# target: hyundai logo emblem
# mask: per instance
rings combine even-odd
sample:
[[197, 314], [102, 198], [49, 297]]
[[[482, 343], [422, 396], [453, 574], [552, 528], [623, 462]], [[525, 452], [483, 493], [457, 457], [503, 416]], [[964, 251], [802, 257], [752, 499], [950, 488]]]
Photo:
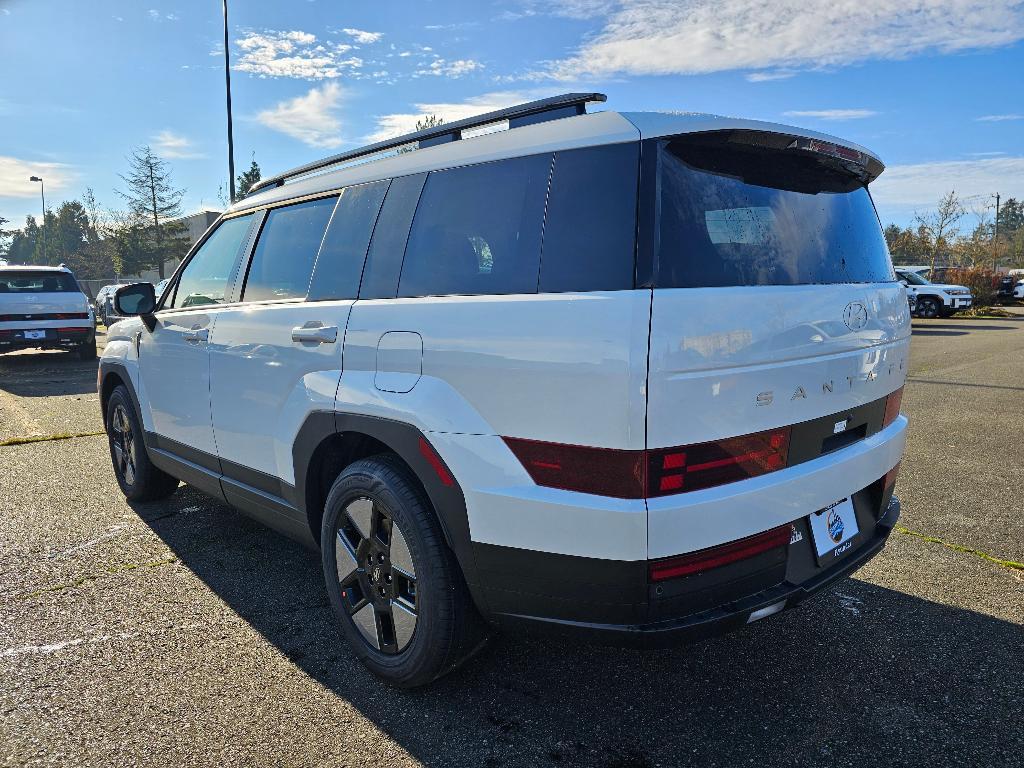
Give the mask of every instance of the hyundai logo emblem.
[[844, 322], [850, 329], [855, 331], [861, 329], [867, 324], [868, 316], [866, 307], [860, 302], [855, 301], [848, 304], [845, 308], [843, 315]]

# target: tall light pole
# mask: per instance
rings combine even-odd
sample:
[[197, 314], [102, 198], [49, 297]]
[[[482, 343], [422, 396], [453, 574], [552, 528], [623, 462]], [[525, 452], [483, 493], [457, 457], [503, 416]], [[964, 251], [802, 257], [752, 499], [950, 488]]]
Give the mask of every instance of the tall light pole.
[[227, 129], [229, 177], [230, 204], [235, 201], [235, 177], [233, 155], [233, 141], [231, 95], [229, 53], [228, 16], [227, 0], [223, 0], [224, 44], [225, 77], [226, 83]]
[[48, 261], [47, 255], [46, 242], [45, 216], [46, 212], [44, 187], [43, 178], [38, 176], [30, 176], [30, 182], [39, 182], [41, 186], [41, 195], [43, 215], [41, 225], [42, 233], [43, 255], [44, 261]]

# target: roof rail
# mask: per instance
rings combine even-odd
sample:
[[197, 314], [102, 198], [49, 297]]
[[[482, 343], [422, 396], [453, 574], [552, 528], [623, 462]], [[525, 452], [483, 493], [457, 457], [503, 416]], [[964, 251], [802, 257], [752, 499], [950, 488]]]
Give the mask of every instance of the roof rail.
[[507, 120], [511, 129], [535, 123], [583, 114], [586, 112], [586, 104], [592, 102], [606, 102], [607, 96], [600, 93], [568, 93], [518, 105], [450, 123], [443, 124], [372, 144], [315, 161], [263, 180], [251, 188], [249, 194], [271, 187], [280, 186], [287, 180], [308, 174], [341, 163], [415, 143], [421, 148], [461, 140], [463, 130]]

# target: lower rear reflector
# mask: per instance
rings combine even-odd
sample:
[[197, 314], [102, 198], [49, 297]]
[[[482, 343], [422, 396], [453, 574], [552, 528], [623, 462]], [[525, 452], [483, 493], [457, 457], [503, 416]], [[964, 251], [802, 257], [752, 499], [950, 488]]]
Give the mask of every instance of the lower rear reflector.
[[756, 535], [689, 554], [648, 562], [650, 582], [657, 582], [692, 575], [750, 558], [779, 547], [788, 546], [791, 534], [791, 524], [787, 524]]

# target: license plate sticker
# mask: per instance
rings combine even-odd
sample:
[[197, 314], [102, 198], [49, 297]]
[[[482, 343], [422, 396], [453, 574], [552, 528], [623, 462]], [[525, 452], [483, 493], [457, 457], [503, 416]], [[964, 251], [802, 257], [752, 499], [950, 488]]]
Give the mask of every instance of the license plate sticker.
[[845, 498], [809, 516], [810, 528], [819, 562], [839, 557], [852, 548], [854, 539], [859, 532], [854, 507], [850, 498]]
[[46, 330], [25, 330], [24, 333], [24, 339], [46, 339]]

